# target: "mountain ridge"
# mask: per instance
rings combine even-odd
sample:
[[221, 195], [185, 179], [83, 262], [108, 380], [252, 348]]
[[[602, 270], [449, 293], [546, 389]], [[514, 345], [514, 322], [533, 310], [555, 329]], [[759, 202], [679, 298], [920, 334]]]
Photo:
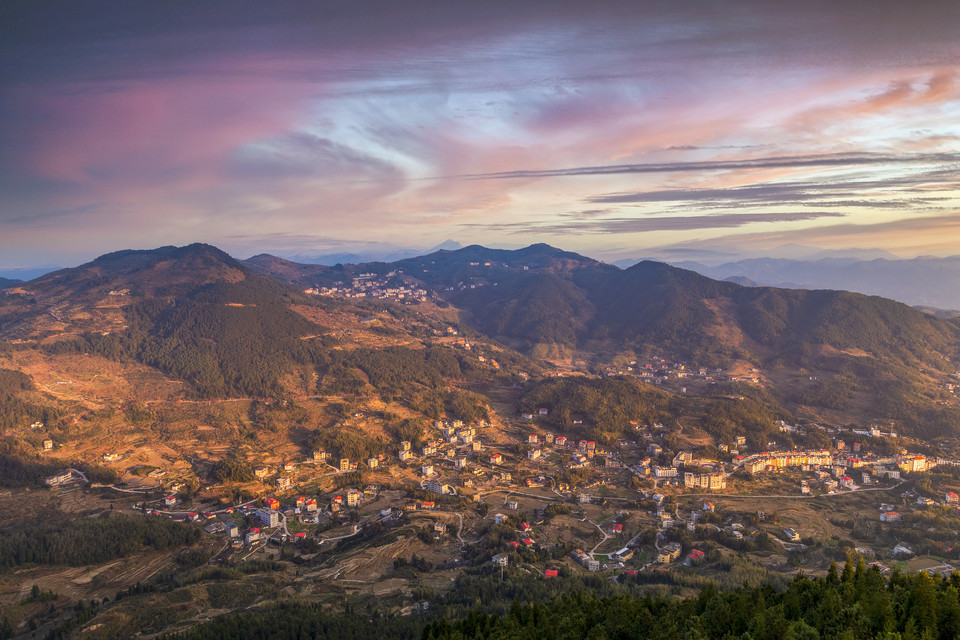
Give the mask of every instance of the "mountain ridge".
[[[262, 366], [265, 378], [239, 381], [227, 369], [250, 370], [258, 360], [288, 362], [290, 353], [303, 363], [320, 356], [308, 354], [296, 338], [324, 332], [302, 316], [305, 309], [338, 303], [329, 297], [304, 295], [303, 290], [336, 281], [343, 292], [360, 283], [399, 281], [429, 290], [436, 300], [453, 305], [464, 326], [538, 360], [595, 371], [626, 360], [665, 358], [699, 367], [755, 368], [791, 407], [816, 406], [838, 409], [861, 406], [865, 418], [921, 423], [960, 350], [960, 324], [928, 315], [892, 300], [841, 291], [745, 287], [656, 261], [642, 261], [625, 270], [542, 243], [515, 250], [500, 250], [474, 245], [394, 262], [336, 266], [302, 265], [264, 254], [240, 262], [208, 244], [113, 252], [72, 270], [64, 270], [26, 284], [24, 295], [8, 295], [0, 309], [0, 335], [10, 336], [33, 317], [33, 335], [76, 335], [88, 342], [79, 348], [121, 352], [189, 380], [207, 396], [237, 391], [278, 394], [281, 368]], [[196, 363], [176, 352], [191, 345], [204, 355]], [[845, 389], [843, 403], [834, 397], [834, 388]], [[84, 337], [92, 332], [109, 333], [108, 338]], [[230, 340], [246, 341], [242, 349], [231, 345]], [[389, 331], [408, 332], [401, 323]], [[883, 402], [868, 401], [879, 392]]]

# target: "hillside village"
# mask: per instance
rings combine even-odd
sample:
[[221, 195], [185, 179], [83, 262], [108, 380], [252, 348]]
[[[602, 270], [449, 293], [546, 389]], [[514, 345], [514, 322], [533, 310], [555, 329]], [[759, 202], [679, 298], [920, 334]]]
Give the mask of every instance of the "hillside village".
[[[549, 414], [543, 407], [536, 416], [524, 414], [514, 423], [527, 432], [513, 443], [483, 441], [488, 422], [435, 421], [421, 447], [402, 441], [393, 452], [362, 460], [333, 459], [327, 451], [315, 450], [306, 459], [253, 467], [261, 497], [225, 507], [221, 501], [206, 502], [201, 496], [217, 496], [216, 486], [202, 486], [190, 496], [176, 493], [184, 484], [156, 469], [142, 478], [144, 486], [154, 483], [152, 492], [128, 483], [126, 490], [163, 496], [136, 501], [129, 508], [148, 517], [162, 517], [198, 525], [208, 534], [228, 541], [212, 562], [231, 562], [262, 549], [293, 545], [297, 553], [312, 553], [363, 533], [366, 528], [396, 527], [413, 519], [426, 524], [422, 535], [433, 544], [458, 546], [462, 555], [471, 544], [486, 547], [483, 534], [493, 526], [508, 528], [486, 560], [503, 565], [522, 558], [511, 554], [526, 549], [555, 562], [565, 557], [584, 571], [613, 570], [634, 576], [637, 571], [701, 564], [710, 548], [763, 544], [788, 553], [816, 543], [816, 535], [799, 524], [790, 528], [738, 510], [715, 508], [724, 498], [760, 493], [766, 479], [789, 473], [788, 494], [761, 496], [769, 498], [828, 500], [863, 491], [895, 494], [905, 477], [916, 478], [939, 465], [955, 466], [960, 462], [904, 452], [892, 456], [875, 454], [851, 438], [876, 432], [831, 430], [836, 439], [833, 449], [747, 452], [743, 437], [723, 451], [723, 460], [695, 458], [690, 451], [669, 452], [656, 424], [640, 429], [635, 440], [618, 442], [615, 451], [586, 440], [577, 441], [535, 428], [535, 418]], [[907, 491], [895, 505], [877, 501], [876, 521], [895, 529], [908, 515], [938, 506], [960, 511], [956, 492], [944, 491], [935, 499]], [[562, 540], [544, 516], [566, 513], [598, 532], [600, 539]], [[86, 480], [81, 471], [68, 470], [45, 479], [53, 490]], [[899, 543], [892, 548], [872, 550], [870, 554], [895, 559], [915, 555], [909, 546]], [[333, 478], [337, 488], [318, 494], [302, 494], [300, 489]], [[119, 465], [124, 457], [114, 452], [103, 456], [103, 463]], [[803, 428], [781, 423], [782, 431], [795, 431]], [[547, 565], [547, 578], [557, 569]]]

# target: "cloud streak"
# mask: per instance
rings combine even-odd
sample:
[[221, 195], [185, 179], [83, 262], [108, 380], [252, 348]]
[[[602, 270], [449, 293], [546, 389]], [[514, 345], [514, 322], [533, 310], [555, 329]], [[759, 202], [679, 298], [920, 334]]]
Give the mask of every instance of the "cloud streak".
[[798, 169], [828, 167], [857, 167], [899, 165], [939, 165], [960, 163], [960, 154], [944, 153], [904, 155], [857, 153], [831, 155], [785, 156], [738, 160], [723, 160], [695, 162], [648, 163], [573, 167], [569, 168], [518, 170], [480, 174], [471, 174], [446, 177], [476, 180], [494, 180], [528, 178], [546, 178], [580, 176], [599, 176], [625, 174], [645, 174], [695, 172], [735, 171], [763, 169]]
[[675, 216], [661, 216], [645, 218], [626, 218], [620, 217], [558, 224], [554, 222], [540, 223], [510, 223], [492, 224], [476, 223], [463, 225], [464, 227], [516, 234], [540, 234], [559, 235], [582, 234], [622, 234], [730, 228], [736, 228], [759, 223], [775, 223], [807, 221], [822, 218], [841, 218], [845, 214], [834, 212], [802, 212], [800, 213], [751, 213]]

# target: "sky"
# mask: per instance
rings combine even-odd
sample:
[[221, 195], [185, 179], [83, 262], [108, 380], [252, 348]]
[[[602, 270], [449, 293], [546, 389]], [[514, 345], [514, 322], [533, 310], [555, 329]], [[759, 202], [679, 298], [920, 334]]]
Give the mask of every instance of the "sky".
[[275, 1], [52, 1], [0, 3], [0, 268], [78, 264], [108, 251], [207, 241], [241, 258], [262, 252], [288, 256], [437, 246], [446, 239], [508, 248], [543, 242], [605, 260], [671, 254], [777, 255], [785, 244], [839, 250], [877, 248], [902, 257], [960, 254], [960, 4], [954, 0], [842, 2], [764, 0], [533, 2]]

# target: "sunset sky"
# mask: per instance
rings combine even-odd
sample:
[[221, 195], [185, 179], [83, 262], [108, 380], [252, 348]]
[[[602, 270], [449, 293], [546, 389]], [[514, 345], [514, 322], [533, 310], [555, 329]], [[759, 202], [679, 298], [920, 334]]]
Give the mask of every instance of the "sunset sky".
[[446, 240], [509, 247], [544, 242], [606, 260], [659, 254], [665, 248], [774, 254], [788, 242], [826, 249], [881, 248], [900, 256], [960, 254], [960, 2], [869, 1], [507, 2], [144, 2], [121, 0], [114, 2], [5, 2], [0, 5], [0, 266], [74, 265], [111, 250], [208, 241], [241, 258], [265, 251], [287, 256], [401, 247], [426, 248]]

